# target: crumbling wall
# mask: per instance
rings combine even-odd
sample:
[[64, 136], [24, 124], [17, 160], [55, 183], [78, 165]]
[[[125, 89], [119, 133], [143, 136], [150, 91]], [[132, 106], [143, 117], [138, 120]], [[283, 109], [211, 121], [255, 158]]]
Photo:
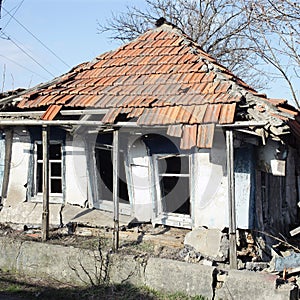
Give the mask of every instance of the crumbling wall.
[[4, 206], [8, 206], [15, 205], [26, 200], [27, 187], [29, 183], [28, 180], [28, 174], [30, 162], [30, 157], [32, 150], [31, 139], [28, 131], [26, 128], [19, 127], [15, 128], [14, 127], [12, 150], [10, 169], [8, 190], [7, 199], [4, 199]]
[[[195, 183], [194, 188], [194, 203], [195, 209], [194, 214], [195, 220], [194, 227], [205, 226], [209, 228], [215, 228], [222, 229], [228, 226], [228, 180], [226, 170], [226, 146], [224, 137], [220, 137], [221, 133], [215, 134], [213, 148], [209, 150], [200, 149], [195, 155], [195, 170], [193, 174]], [[247, 229], [252, 227], [254, 222], [254, 175], [253, 152], [253, 147], [248, 144], [241, 148], [235, 148], [234, 173], [235, 171], [235, 185], [236, 217], [237, 227]]]
[[220, 161], [220, 164], [211, 162], [211, 156], [215, 154], [222, 154], [224, 159], [226, 152], [222, 152], [215, 149], [214, 152], [207, 150], [200, 150], [199, 152], [194, 154], [195, 158], [194, 172], [192, 173], [194, 184], [194, 192], [193, 190], [194, 198], [194, 227], [205, 226], [212, 228], [223, 228], [228, 225], [227, 181], [227, 177], [225, 176], [223, 171], [224, 169]]
[[[276, 288], [276, 275], [266, 274], [259, 274], [254, 272], [231, 270], [223, 270], [213, 267], [182, 262], [174, 260], [154, 258], [150, 258], [146, 255], [136, 256], [114, 254], [107, 256], [96, 249], [95, 251], [50, 244], [16, 240], [5, 237], [0, 237], [0, 268], [39, 278], [51, 278], [66, 283], [82, 285], [101, 284], [105, 278], [110, 278], [110, 283], [132, 283], [139, 286], [144, 285], [158, 290], [170, 292], [184, 292], [190, 295], [201, 295], [210, 299], [268, 299], [277, 300], [290, 299], [291, 291], [294, 287], [287, 285], [285, 289]], [[100, 267], [103, 262], [104, 266]]]
[[254, 226], [255, 205], [254, 203], [255, 191], [255, 187], [254, 150], [252, 144], [247, 144], [235, 149], [234, 169], [235, 183], [235, 197], [236, 219], [237, 228], [244, 229], [252, 229]]
[[70, 204], [82, 206], [86, 206], [88, 198], [88, 188], [87, 184], [88, 180], [87, 173], [87, 162], [85, 142], [80, 135], [71, 136], [67, 135], [66, 141], [65, 152], [65, 180], [66, 184], [65, 193], [65, 202]]

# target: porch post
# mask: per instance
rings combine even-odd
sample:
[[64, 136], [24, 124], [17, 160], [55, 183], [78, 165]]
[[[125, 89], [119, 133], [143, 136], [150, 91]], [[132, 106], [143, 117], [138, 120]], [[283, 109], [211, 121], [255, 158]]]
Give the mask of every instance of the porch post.
[[229, 242], [230, 250], [229, 248], [230, 269], [237, 269], [237, 254], [236, 231], [236, 222], [235, 199], [235, 192], [234, 169], [234, 153], [233, 138], [233, 134], [232, 130], [226, 130], [226, 149], [227, 167], [228, 189], [228, 198], [229, 220]]
[[1, 198], [1, 203], [0, 203], [2, 206], [4, 198], [7, 198], [8, 187], [10, 171], [11, 161], [12, 152], [13, 134], [13, 129], [9, 129], [5, 131], [5, 149], [4, 168], [3, 181], [2, 185]]
[[113, 240], [113, 251], [115, 252], [118, 250], [119, 246], [119, 132], [120, 131], [116, 130], [113, 133], [113, 207], [114, 219]]
[[43, 203], [42, 224], [42, 240], [44, 241], [48, 240], [49, 236], [49, 153], [48, 149], [49, 141], [49, 128], [47, 125], [42, 127], [42, 132], [43, 164]]

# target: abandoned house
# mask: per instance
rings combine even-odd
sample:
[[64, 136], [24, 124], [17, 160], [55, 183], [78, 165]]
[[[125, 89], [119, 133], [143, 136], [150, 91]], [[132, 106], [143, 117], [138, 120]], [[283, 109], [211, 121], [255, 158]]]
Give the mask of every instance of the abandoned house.
[[271, 233], [278, 232], [284, 233], [298, 225], [299, 179], [299, 155], [297, 151], [300, 135], [300, 128], [297, 110], [288, 104], [286, 100], [270, 99], [256, 91], [221, 65], [180, 30], [169, 24], [164, 24], [141, 35], [137, 39], [114, 50], [96, 57], [93, 61], [76, 66], [69, 72], [46, 83], [1, 99], [0, 123], [1, 129], [0, 143], [1, 187], [2, 191], [0, 223], [41, 224], [43, 189], [43, 168], [44, 160], [43, 134], [47, 134], [48, 146], [48, 182], [51, 225], [63, 225], [83, 215], [87, 218], [96, 211], [112, 212], [114, 196], [118, 198], [120, 214], [129, 218], [133, 222], [149, 222], [187, 228], [207, 227], [221, 229], [230, 225], [234, 228], [263, 230]]

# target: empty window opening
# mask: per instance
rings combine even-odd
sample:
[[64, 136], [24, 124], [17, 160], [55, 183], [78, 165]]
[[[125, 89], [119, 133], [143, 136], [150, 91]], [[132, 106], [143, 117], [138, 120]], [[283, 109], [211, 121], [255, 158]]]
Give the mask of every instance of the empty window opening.
[[[49, 188], [50, 194], [61, 194], [62, 192], [62, 147], [61, 143], [50, 143], [49, 148]], [[39, 141], [36, 145], [36, 152], [37, 156], [36, 167], [36, 193], [43, 193], [43, 146]]]
[[159, 178], [161, 190], [162, 206], [162, 211], [165, 213], [175, 213], [182, 214], [191, 215], [190, 206], [190, 189], [189, 184], [190, 180], [189, 161], [189, 156], [177, 156], [171, 155], [169, 156], [158, 157], [157, 161], [158, 161]]

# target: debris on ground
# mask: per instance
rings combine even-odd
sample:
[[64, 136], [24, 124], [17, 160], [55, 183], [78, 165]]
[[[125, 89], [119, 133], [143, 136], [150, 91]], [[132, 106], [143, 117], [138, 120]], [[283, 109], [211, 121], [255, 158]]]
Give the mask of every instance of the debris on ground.
[[[198, 263], [211, 266], [220, 266], [224, 269], [229, 268], [228, 263], [229, 255], [228, 230], [210, 229], [203, 227], [192, 230], [187, 229], [170, 227], [162, 225], [153, 227], [152, 224], [131, 224], [128, 226], [121, 226], [119, 231], [120, 243], [119, 252], [125, 254], [142, 255], [146, 254], [153, 257], [165, 258], [179, 260], [191, 263]], [[266, 272], [278, 274], [279, 282], [289, 282], [293, 275], [300, 283], [300, 253], [297, 253], [297, 247], [289, 247], [289, 244], [285, 242], [280, 242], [271, 246], [271, 253], [269, 261], [263, 261], [260, 254], [260, 246], [253, 234], [248, 230], [238, 230], [237, 243], [238, 269], [245, 269], [256, 272]], [[91, 248], [98, 245], [100, 238], [102, 250], [109, 250], [112, 246], [112, 229], [108, 227], [89, 227], [74, 223], [69, 223], [61, 228], [54, 228], [50, 230], [49, 243], [87, 248]], [[20, 238], [26, 240], [41, 241], [41, 229], [37, 226], [31, 226], [27, 225], [13, 229], [9, 224], [2, 224], [0, 227], [0, 235]]]

